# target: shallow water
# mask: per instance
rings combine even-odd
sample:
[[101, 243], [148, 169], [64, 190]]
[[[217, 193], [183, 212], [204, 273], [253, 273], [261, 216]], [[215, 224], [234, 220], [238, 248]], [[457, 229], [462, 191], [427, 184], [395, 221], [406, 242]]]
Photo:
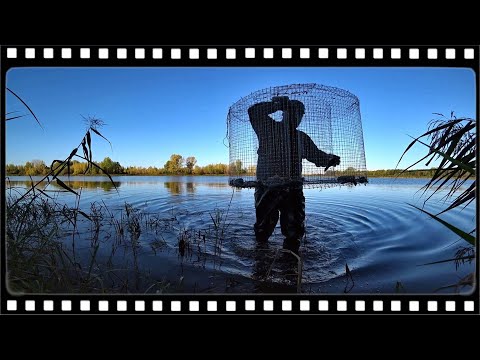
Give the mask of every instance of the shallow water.
[[[70, 185], [81, 192], [80, 208], [89, 214], [92, 201], [99, 206], [106, 206], [113, 216], [126, 218], [125, 202], [138, 209], [140, 223], [146, 227], [134, 241], [136, 246], [125, 246], [115, 252], [113, 259], [127, 269], [121, 277], [133, 277], [126, 290], [132, 292], [153, 292], [158, 291], [177, 292], [296, 292], [298, 283], [297, 261], [292, 255], [276, 252], [282, 245], [283, 239], [278, 225], [267, 247], [258, 248], [255, 241], [253, 227], [255, 221], [253, 195], [254, 191], [249, 189], [233, 190], [228, 184], [228, 178], [220, 176], [163, 177], [115, 176], [114, 180], [118, 193], [106, 177], [72, 177]], [[301, 291], [317, 293], [393, 293], [431, 293], [443, 286], [454, 284], [474, 270], [474, 263], [461, 265], [456, 270], [454, 262], [431, 265], [422, 264], [452, 258], [457, 250], [467, 244], [446, 228], [408, 204], [422, 205], [424, 200], [418, 191], [427, 179], [401, 179], [371, 178], [368, 185], [334, 187], [323, 189], [305, 189], [306, 205], [306, 236], [299, 251], [302, 259]], [[475, 228], [475, 204], [464, 209], [452, 211], [441, 217], [468, 232]], [[100, 234], [98, 262], [107, 261], [112, 256], [112, 243], [116, 242], [112, 227], [105, 226]], [[76, 243], [78, 253], [86, 259], [91, 252], [92, 225], [86, 220], [82, 226], [82, 240]], [[425, 210], [435, 213], [442, 210], [446, 205], [437, 197], [426, 203]], [[55, 195], [58, 201], [73, 205], [76, 197], [68, 192]], [[7, 186], [25, 187], [27, 177], [10, 177]], [[188, 244], [182, 256], [178, 246], [182, 235]], [[437, 292], [453, 292], [456, 288], [446, 288]], [[346, 265], [351, 273], [351, 277], [346, 275]], [[473, 289], [467, 287], [460, 291], [468, 292]], [[222, 216], [216, 230], [217, 217]]]

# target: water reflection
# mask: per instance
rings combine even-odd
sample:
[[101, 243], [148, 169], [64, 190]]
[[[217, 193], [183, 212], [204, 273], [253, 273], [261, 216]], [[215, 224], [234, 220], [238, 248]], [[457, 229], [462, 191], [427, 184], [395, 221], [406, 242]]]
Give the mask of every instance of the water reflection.
[[[106, 181], [94, 181], [76, 180], [70, 181], [65, 179], [61, 179], [65, 184], [75, 190], [81, 189], [101, 189], [107, 192], [117, 189], [121, 186], [121, 181], [116, 181], [112, 182], [108, 180]], [[47, 181], [43, 181], [37, 186], [41, 189], [54, 190], [54, 191], [61, 190], [66, 190], [59, 185], [54, 181], [49, 184]], [[14, 180], [7, 183], [7, 187], [11, 187], [30, 188], [32, 185], [32, 181], [18, 181]], [[33, 184], [37, 184], [39, 182], [34, 180]]]
[[191, 194], [195, 193], [195, 186], [193, 182], [187, 182], [185, 183], [186, 187], [187, 193], [191, 193]]
[[[213, 182], [211, 183], [205, 183], [201, 184], [204, 185], [210, 188], [215, 188], [217, 189], [229, 187], [231, 186], [226, 182]], [[240, 188], [239, 190], [241, 190]]]
[[185, 192], [185, 191], [189, 193], [195, 193], [195, 184], [192, 182], [182, 183], [184, 182], [164, 182], [164, 187], [173, 195], [179, 195]]
[[[91, 177], [79, 180], [78, 178], [73, 177], [69, 179], [66, 177], [59, 177], [62, 181], [76, 191], [81, 188], [86, 189], [101, 189], [107, 192], [115, 190], [115, 185], [118, 189], [121, 185], [130, 189], [136, 186], [158, 185], [160, 183], [173, 195], [192, 194], [196, 194], [199, 186], [214, 189], [222, 189], [229, 188], [228, 182], [219, 180], [212, 182], [206, 181], [202, 179], [195, 181], [191, 179], [183, 177], [156, 177], [154, 178], [144, 177], [140, 182], [130, 177], [113, 177], [113, 183], [106, 177], [100, 177]], [[15, 187], [26, 188], [30, 188], [32, 184], [28, 177], [19, 177], [13, 180], [7, 178], [7, 188]], [[65, 190], [54, 181], [47, 187], [47, 190]], [[39, 185], [42, 190], [48, 185], [47, 181], [42, 181]], [[41, 177], [33, 177], [33, 184], [37, 184], [41, 179]]]
[[229, 183], [219, 183], [221, 182], [213, 183], [204, 182], [206, 183], [200, 183], [189, 181], [188, 182], [182, 181], [166, 181], [162, 183], [166, 189], [173, 195], [179, 195], [187, 193], [190, 194], [196, 194], [198, 186], [216, 189], [226, 188], [229, 187]]
[[182, 184], [178, 182], [164, 182], [164, 186], [170, 193], [174, 195], [178, 195], [181, 194], [181, 186]]

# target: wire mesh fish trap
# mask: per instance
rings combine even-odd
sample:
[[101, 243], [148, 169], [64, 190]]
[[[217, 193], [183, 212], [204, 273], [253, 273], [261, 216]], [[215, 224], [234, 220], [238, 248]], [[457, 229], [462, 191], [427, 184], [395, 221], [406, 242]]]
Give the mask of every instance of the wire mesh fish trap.
[[257, 91], [241, 99], [230, 107], [227, 120], [229, 147], [229, 182], [231, 186], [242, 188], [247, 187], [254, 187], [260, 184], [271, 186], [276, 185], [301, 184], [305, 187], [318, 187], [347, 184], [367, 183], [366, 164], [360, 111], [358, 98], [346, 90], [317, 84], [295, 84], [268, 88]]

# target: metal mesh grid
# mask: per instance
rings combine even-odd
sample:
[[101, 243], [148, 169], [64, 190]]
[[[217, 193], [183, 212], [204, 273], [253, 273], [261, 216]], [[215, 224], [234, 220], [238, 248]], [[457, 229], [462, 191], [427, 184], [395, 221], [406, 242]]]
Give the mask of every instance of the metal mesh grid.
[[294, 183], [300, 183], [308, 187], [318, 187], [345, 184], [367, 183], [366, 165], [361, 118], [358, 98], [349, 92], [341, 89], [315, 84], [294, 84], [269, 88], [257, 91], [241, 99], [230, 107], [227, 119], [229, 150], [229, 167], [230, 185], [237, 187], [254, 187], [260, 182], [266, 185], [284, 185]]

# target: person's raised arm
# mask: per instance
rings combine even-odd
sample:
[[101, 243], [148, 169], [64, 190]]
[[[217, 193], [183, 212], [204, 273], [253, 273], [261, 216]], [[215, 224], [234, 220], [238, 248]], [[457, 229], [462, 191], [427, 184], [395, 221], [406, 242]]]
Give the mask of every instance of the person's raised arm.
[[279, 110], [287, 111], [291, 113], [294, 116], [298, 118], [298, 123], [300, 123], [301, 119], [303, 116], [305, 112], [305, 107], [303, 103], [301, 101], [297, 100], [290, 100], [286, 101], [281, 101], [281, 106], [283, 107]]
[[323, 151], [318, 148], [310, 137], [301, 131], [299, 131], [301, 138], [301, 142], [303, 146], [302, 151], [302, 157], [309, 161], [313, 163], [318, 167], [325, 167], [325, 170], [332, 166], [340, 165], [340, 157], [333, 154], [329, 154]]
[[288, 97], [273, 97], [271, 101], [266, 102], [262, 102], [252, 105], [248, 110], [250, 121], [255, 131], [261, 128], [261, 126], [265, 126], [265, 122], [269, 122], [274, 121], [269, 115], [277, 111], [285, 109], [288, 102]]

